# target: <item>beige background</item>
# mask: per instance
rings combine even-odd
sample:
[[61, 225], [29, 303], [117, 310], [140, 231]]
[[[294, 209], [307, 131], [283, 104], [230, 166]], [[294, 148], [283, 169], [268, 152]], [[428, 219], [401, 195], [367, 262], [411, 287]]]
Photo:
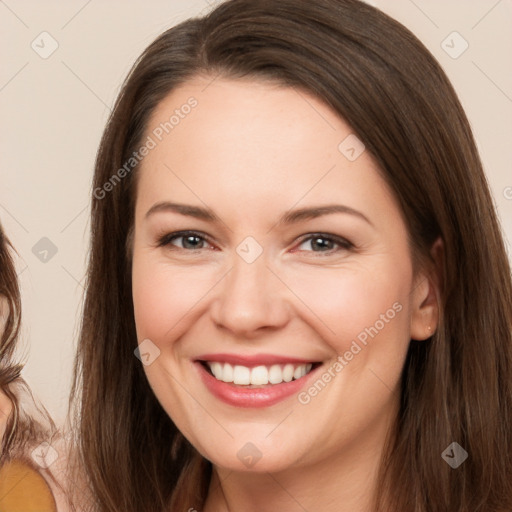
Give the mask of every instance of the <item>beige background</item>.
[[[35, 392], [59, 422], [63, 419], [66, 409], [77, 330], [88, 240], [88, 210], [94, 157], [109, 110], [132, 63], [144, 48], [161, 32], [180, 21], [211, 8], [206, 0], [126, 1], [75, 0], [66, 2], [44, 1], [0, 0], [0, 30], [2, 34], [0, 81], [0, 147], [2, 158], [0, 169], [0, 219], [20, 255], [17, 265], [23, 294], [24, 318], [20, 354], [27, 361], [24, 375]], [[454, 84], [473, 127], [508, 243], [509, 253], [512, 236], [512, 24], [512, 0], [377, 0], [371, 2], [410, 28], [436, 56]], [[446, 53], [441, 44], [452, 46], [451, 53], [462, 49], [464, 42], [459, 36], [448, 36], [456, 30], [470, 46], [456, 60]], [[46, 254], [47, 262], [41, 261], [42, 250], [48, 250], [47, 241], [39, 242], [42, 237], [49, 239], [58, 252]], [[39, 54], [51, 49], [52, 37], [59, 47], [45, 60]], [[31, 249], [38, 248], [39, 258]]]

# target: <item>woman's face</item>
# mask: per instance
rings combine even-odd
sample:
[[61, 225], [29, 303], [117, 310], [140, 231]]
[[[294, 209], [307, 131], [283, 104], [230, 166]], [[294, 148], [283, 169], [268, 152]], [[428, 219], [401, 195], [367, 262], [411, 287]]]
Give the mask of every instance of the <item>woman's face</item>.
[[236, 470], [275, 471], [315, 464], [336, 457], [375, 458], [397, 407], [399, 380], [410, 338], [427, 339], [434, 318], [429, 305], [430, 285], [421, 275], [414, 276], [406, 228], [398, 206], [372, 158], [352, 133], [352, 129], [322, 102], [302, 91], [256, 82], [198, 78], [173, 91], [156, 109], [148, 126], [138, 182], [133, 247], [133, 294], [137, 335], [147, 378], [162, 406], [190, 442], [215, 465]]

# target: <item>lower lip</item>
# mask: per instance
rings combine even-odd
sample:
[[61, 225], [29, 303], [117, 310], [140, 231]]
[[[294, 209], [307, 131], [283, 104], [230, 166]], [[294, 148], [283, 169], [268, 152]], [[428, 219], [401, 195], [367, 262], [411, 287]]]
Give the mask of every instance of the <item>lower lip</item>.
[[293, 395], [298, 393], [303, 386], [308, 382], [310, 378], [318, 369], [318, 367], [313, 369], [306, 375], [300, 379], [259, 388], [249, 388], [243, 387], [217, 380], [213, 375], [211, 375], [201, 363], [195, 362], [202, 380], [211, 393], [216, 397], [226, 403], [235, 407], [256, 408], [262, 408], [271, 406], [288, 398]]

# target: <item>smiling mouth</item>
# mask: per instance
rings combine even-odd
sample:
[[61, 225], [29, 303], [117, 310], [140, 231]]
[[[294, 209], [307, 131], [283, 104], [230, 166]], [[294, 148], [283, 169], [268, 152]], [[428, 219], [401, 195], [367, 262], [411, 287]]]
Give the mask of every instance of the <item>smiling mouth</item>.
[[316, 363], [294, 364], [290, 363], [284, 364], [260, 365], [249, 367], [241, 365], [234, 365], [217, 361], [200, 361], [203, 367], [217, 380], [226, 383], [230, 383], [236, 386], [242, 386], [245, 388], [268, 387], [301, 379], [322, 363]]

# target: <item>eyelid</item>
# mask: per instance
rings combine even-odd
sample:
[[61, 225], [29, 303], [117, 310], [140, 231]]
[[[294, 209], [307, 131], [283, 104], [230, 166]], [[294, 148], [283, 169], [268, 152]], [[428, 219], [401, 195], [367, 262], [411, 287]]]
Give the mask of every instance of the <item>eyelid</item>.
[[[307, 233], [301, 236], [295, 246], [299, 246], [305, 242], [317, 238], [322, 238], [333, 242], [338, 245], [338, 249], [332, 249], [325, 251], [307, 251], [294, 249], [292, 252], [303, 252], [312, 253], [320, 256], [324, 254], [327, 255], [336, 254], [342, 250], [349, 250], [355, 248], [354, 244], [345, 238], [337, 235], [323, 232], [314, 232], [312, 233]], [[184, 230], [165, 234], [157, 238], [157, 247], [169, 246], [173, 244], [170, 243], [176, 239], [183, 238], [187, 236], [196, 236], [212, 246], [215, 246], [208, 234], [195, 230]], [[189, 250], [175, 246], [172, 246], [177, 250], [193, 253], [198, 253], [206, 248], [193, 249]]]
[[[165, 234], [157, 238], [157, 247], [161, 247], [171, 245], [171, 242], [177, 239], [188, 236], [193, 235], [203, 239], [207, 244], [213, 245], [212, 241], [208, 235], [200, 231], [194, 230], [183, 230], [169, 233], [165, 233]], [[184, 249], [174, 246], [177, 250], [183, 250], [189, 252], [197, 252], [203, 249], [196, 249], [195, 251]]]
[[[355, 246], [354, 244], [345, 238], [340, 236], [323, 232], [318, 232], [314, 233], [309, 233], [301, 237], [297, 245], [300, 245], [305, 242], [317, 238], [322, 238], [333, 242], [338, 245], [341, 249], [348, 250], [354, 248]], [[320, 255], [323, 254], [332, 254], [338, 252], [338, 250], [330, 250], [326, 251], [304, 251], [315, 253]]]

